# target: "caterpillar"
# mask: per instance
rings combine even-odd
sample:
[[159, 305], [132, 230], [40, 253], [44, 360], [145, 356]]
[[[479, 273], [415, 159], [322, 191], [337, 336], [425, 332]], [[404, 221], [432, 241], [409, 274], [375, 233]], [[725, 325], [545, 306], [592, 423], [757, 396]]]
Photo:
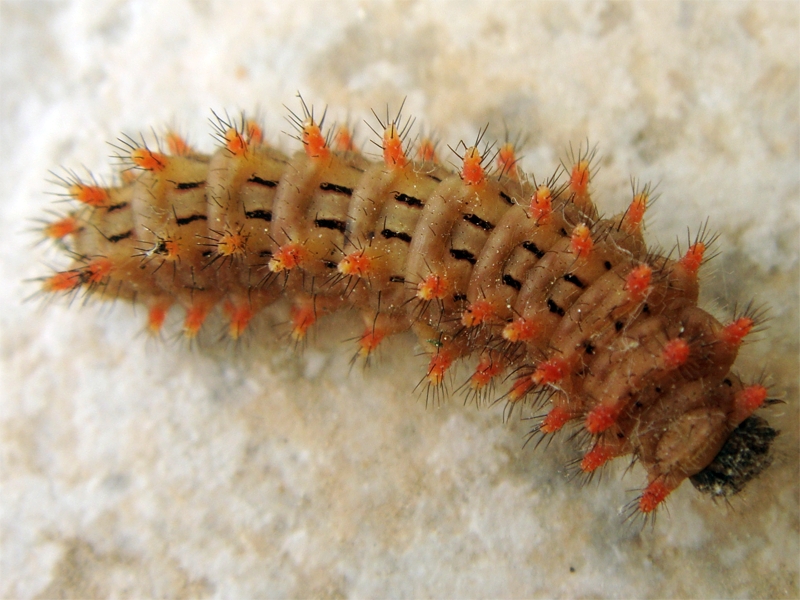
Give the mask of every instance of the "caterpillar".
[[347, 126], [329, 128], [300, 97], [300, 111], [287, 116], [303, 148], [291, 156], [265, 141], [261, 125], [242, 114], [239, 120], [214, 114], [211, 120], [219, 146], [211, 156], [198, 151], [172, 131], [154, 146], [125, 136], [113, 145], [122, 168], [115, 184], [106, 186], [68, 171], [57, 180], [78, 207], [43, 225], [42, 233], [73, 257], [71, 266], [41, 279], [43, 292], [126, 300], [147, 306], [147, 329], [158, 335], [172, 307], [184, 310], [183, 335], [194, 339], [216, 306], [226, 315], [228, 336], [238, 340], [258, 313], [281, 298], [291, 302], [291, 338], [299, 344], [319, 317], [345, 309], [359, 310], [365, 322], [355, 356], [367, 361], [386, 337], [412, 330], [430, 359], [421, 382], [427, 399], [437, 400], [446, 392], [446, 377], [455, 363], [473, 357], [478, 365], [460, 389], [476, 405], [504, 402], [506, 419], [521, 404], [541, 411], [527, 437], [536, 444], [570, 427], [585, 453], [573, 468], [588, 479], [612, 459], [628, 456], [642, 464], [647, 475], [645, 486], [629, 506], [629, 515], [650, 516], [685, 479], [714, 498], [733, 496], [772, 462], [771, 445], [778, 433], [756, 411], [774, 403], [763, 378], [747, 382], [731, 371], [740, 346], [763, 322], [763, 310], [750, 305], [724, 324], [697, 306], [699, 272], [716, 240], [704, 224], [685, 246], [666, 254], [646, 245], [643, 234], [644, 214], [654, 200], [653, 187], [632, 181], [632, 199], [622, 215], [601, 217], [590, 191], [597, 153], [587, 144], [542, 181], [520, 170], [515, 143], [487, 144], [483, 128], [474, 143], [450, 148], [460, 163], [455, 170], [443, 164], [432, 139], [411, 140], [412, 118], [373, 115], [381, 159], [373, 162], [357, 149]]

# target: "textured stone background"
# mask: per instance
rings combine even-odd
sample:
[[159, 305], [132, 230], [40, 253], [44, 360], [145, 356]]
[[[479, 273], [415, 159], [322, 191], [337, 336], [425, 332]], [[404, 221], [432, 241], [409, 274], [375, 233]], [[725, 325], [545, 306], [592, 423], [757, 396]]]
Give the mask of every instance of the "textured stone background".
[[[286, 596], [453, 597], [595, 596], [794, 597], [798, 596], [798, 169], [799, 8], [796, 2], [679, 3], [385, 2], [140, 2], [0, 2], [2, 121], [0, 224], [5, 236], [0, 266], [0, 470], [0, 597]], [[608, 213], [622, 209], [629, 199], [629, 175], [658, 182], [662, 194], [648, 221], [650, 239], [667, 247], [709, 218], [722, 254], [705, 270], [705, 297], [723, 315], [752, 298], [771, 306], [771, 327], [742, 353], [738, 369], [749, 378], [765, 369], [788, 404], [769, 410], [769, 420], [782, 430], [776, 465], [730, 505], [714, 504], [686, 485], [673, 495], [653, 529], [629, 528], [618, 513], [643, 482], [642, 471], [612, 467], [602, 481], [583, 487], [566, 479], [563, 466], [575, 450], [560, 438], [545, 451], [520, 450], [526, 423], [501, 424], [500, 409], [461, 408], [459, 400], [428, 410], [411, 392], [425, 365], [408, 336], [389, 341], [374, 369], [348, 371], [355, 319], [341, 314], [322, 323], [306, 351], [295, 355], [281, 339], [280, 309], [263, 316], [256, 336], [240, 349], [214, 343], [214, 334], [192, 349], [179, 340], [153, 341], [140, 334], [144, 312], [121, 306], [21, 303], [37, 286], [23, 282], [62, 262], [24, 230], [52, 204], [46, 170], [63, 166], [109, 175], [107, 140], [172, 123], [208, 149], [208, 110], [260, 109], [271, 138], [290, 146], [282, 119], [297, 90], [338, 118], [360, 119], [407, 96], [406, 110], [453, 145], [490, 121], [497, 138], [507, 129], [528, 135], [525, 168], [546, 175], [571, 143], [599, 142], [602, 158], [595, 196]]]

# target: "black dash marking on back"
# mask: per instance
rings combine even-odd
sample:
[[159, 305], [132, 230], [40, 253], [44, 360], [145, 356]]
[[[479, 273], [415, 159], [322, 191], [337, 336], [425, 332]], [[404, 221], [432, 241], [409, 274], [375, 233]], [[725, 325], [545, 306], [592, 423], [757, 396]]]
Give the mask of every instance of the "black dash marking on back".
[[201, 253], [201, 254], [204, 258], [208, 258], [212, 256], [213, 254], [213, 252], [209, 250]]
[[277, 187], [278, 183], [277, 181], [264, 179], [256, 175], [254, 175], [246, 181], [250, 182], [255, 183], [264, 187], [273, 188]]
[[516, 204], [514, 201], [509, 195], [502, 191], [500, 191], [499, 194], [502, 199], [507, 203], [512, 206]]
[[266, 258], [271, 258], [273, 255], [272, 251], [268, 250], [263, 250], [259, 252], [259, 257]]
[[454, 259], [459, 260], [464, 260], [468, 262], [472, 265], [476, 264], [477, 260], [473, 253], [467, 250], [451, 248], [450, 250], [450, 254]]
[[569, 235], [565, 228], [562, 227], [559, 232], [563, 237], [569, 237]]
[[330, 182], [321, 182], [319, 186], [320, 190], [324, 191], [328, 191], [332, 192], [346, 195], [351, 197], [353, 190], [347, 187], [338, 185]]
[[503, 283], [511, 287], [517, 291], [521, 291], [522, 283], [518, 280], [517, 280], [508, 274], [503, 274], [502, 279]]
[[199, 188], [205, 185], [206, 181], [196, 181], [192, 182], [179, 182], [175, 185], [177, 190], [190, 190]]
[[346, 224], [344, 221], [333, 219], [315, 219], [314, 223], [316, 227], [327, 229], [334, 230], [344, 233], [346, 230]]
[[330, 261], [324, 260], [322, 261], [325, 267], [329, 269], [335, 269], [338, 267], [337, 263]]
[[437, 182], [441, 182], [442, 180], [441, 178], [434, 175], [429, 174], [428, 177], [433, 180]]
[[568, 273], [563, 276], [564, 281], [571, 283], [579, 288], [583, 289], [587, 286], [575, 275], [570, 273]]
[[390, 276], [389, 281], [393, 283], [405, 283], [405, 279], [403, 276], [393, 275], [395, 276]]
[[565, 314], [565, 310], [561, 307], [556, 304], [551, 298], [547, 298], [547, 304], [549, 311], [563, 317]]
[[539, 259], [543, 258], [546, 253], [542, 250], [534, 243], [529, 241], [522, 242], [522, 247], [535, 255]]
[[116, 243], [125, 239], [129, 239], [132, 234], [132, 230], [127, 231], [116, 235], [108, 236], [107, 239], [110, 243]]
[[462, 293], [458, 293], [453, 295], [453, 300], [456, 302], [462, 302], [467, 300], [467, 295]]
[[109, 213], [114, 212], [114, 211], [121, 210], [128, 207], [128, 203], [127, 202], [123, 202], [121, 203], [110, 206], [106, 209], [108, 214]]
[[403, 203], [411, 207], [418, 208], [424, 207], [424, 202], [418, 198], [399, 192], [393, 192], [395, 200], [399, 202]]
[[176, 217], [176, 221], [177, 225], [181, 226], [189, 224], [195, 221], [202, 220], [207, 220], [207, 216], [203, 214], [194, 214], [187, 217]]
[[614, 325], [617, 332], [621, 331], [624, 327], [624, 323], [621, 321], [616, 321]]
[[650, 308], [648, 304], [646, 303], [645, 303], [642, 309], [642, 312], [645, 314], [650, 314]]
[[402, 232], [396, 232], [392, 230], [388, 229], [383, 229], [381, 232], [381, 236], [385, 239], [389, 239], [396, 238], [407, 243], [410, 243], [412, 238], [408, 233]]
[[256, 209], [251, 211], [245, 211], [246, 218], [251, 219], [259, 219], [264, 221], [271, 222], [272, 218], [272, 212], [268, 210], [260, 209]]
[[585, 353], [591, 355], [595, 354], [595, 346], [588, 341], [587, 340], [584, 344]]
[[463, 215], [463, 220], [474, 225], [479, 227], [485, 231], [490, 231], [494, 229], [494, 225], [487, 221], [482, 219], [476, 215], [469, 213]]
[[613, 267], [612, 263], [610, 261], [606, 261], [603, 263], [606, 270], [611, 270]]

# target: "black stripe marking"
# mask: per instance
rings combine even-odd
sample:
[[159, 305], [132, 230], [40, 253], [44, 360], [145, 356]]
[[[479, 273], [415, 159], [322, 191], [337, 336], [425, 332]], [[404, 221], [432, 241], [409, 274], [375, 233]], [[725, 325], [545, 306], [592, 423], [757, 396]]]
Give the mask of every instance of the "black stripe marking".
[[474, 255], [469, 250], [450, 248], [450, 254], [454, 259], [459, 260], [464, 260], [468, 262], [472, 265], [476, 264], [477, 260]]
[[[212, 251], [208, 250], [201, 253], [201, 254], [204, 258], [208, 258], [210, 257], [214, 254]], [[198, 288], [192, 288], [195, 289], [200, 289]]]
[[588, 341], [584, 342], [585, 353], [589, 355], [593, 355], [595, 352], [595, 346]]
[[193, 182], [179, 182], [175, 185], [177, 190], [190, 190], [199, 188], [205, 185], [206, 181], [197, 181]]
[[407, 243], [410, 243], [412, 238], [408, 233], [402, 232], [396, 232], [389, 229], [383, 229], [381, 232], [381, 236], [385, 239], [389, 239], [396, 238]]
[[549, 311], [563, 317], [565, 314], [565, 310], [561, 307], [556, 304], [551, 298], [547, 298], [547, 304]]
[[115, 235], [107, 237], [107, 240], [111, 243], [116, 243], [123, 240], [131, 237], [133, 231], [129, 230], [128, 231]]
[[521, 291], [522, 283], [518, 280], [517, 280], [508, 274], [503, 274], [502, 279], [503, 283], [511, 287], [517, 291]]
[[338, 185], [330, 182], [321, 182], [319, 188], [323, 191], [328, 191], [343, 194], [351, 197], [353, 190], [347, 187]]
[[418, 198], [399, 192], [394, 192], [394, 198], [399, 202], [406, 204], [411, 207], [418, 208], [424, 207], [424, 202]]
[[617, 332], [621, 331], [624, 327], [624, 323], [620, 321], [616, 321], [615, 324], [615, 329]]
[[562, 227], [560, 230], [560, 234], [564, 237], [569, 237], [569, 235], [565, 228]]
[[500, 191], [499, 194], [502, 199], [507, 203], [512, 206], [516, 204], [515, 203], [513, 199], [503, 191]]
[[395, 283], [405, 283], [405, 279], [403, 276], [399, 276], [395, 275], [396, 276], [390, 276], [389, 281]]
[[271, 258], [273, 255], [272, 251], [268, 250], [263, 250], [259, 252], [259, 257], [266, 258]]
[[467, 221], [467, 222], [479, 227], [485, 231], [490, 231], [494, 229], [494, 225], [487, 221], [482, 219], [476, 215], [472, 214], [463, 214], [463, 220]]
[[604, 266], [607, 270], [611, 270], [613, 267], [612, 263], [610, 261], [606, 261], [604, 262]]
[[324, 261], [322, 261], [325, 267], [331, 269], [335, 269], [338, 267], [337, 263], [330, 261], [322, 260]]
[[467, 300], [467, 295], [462, 293], [458, 293], [453, 295], [453, 300], [456, 302], [462, 302]]
[[195, 221], [202, 220], [204, 221], [207, 220], [207, 216], [203, 214], [194, 214], [187, 217], [176, 217], [176, 221], [177, 225], [181, 226], [189, 224]]
[[107, 213], [111, 213], [115, 211], [124, 209], [128, 207], [128, 203], [127, 202], [123, 202], [118, 204], [110, 206], [106, 209]]
[[314, 223], [316, 227], [333, 230], [339, 231], [343, 233], [346, 231], [346, 222], [334, 219], [315, 219]]
[[534, 242], [526, 241], [522, 243], [522, 247], [535, 255], [539, 259], [543, 258], [546, 253], [539, 248]]
[[277, 187], [278, 183], [277, 181], [264, 179], [254, 174], [248, 181], [249, 182], [255, 183], [264, 187], [273, 188]]
[[246, 218], [251, 219], [258, 219], [266, 221], [271, 223], [272, 217], [272, 212], [268, 210], [261, 209], [257, 209], [252, 211], [245, 211]]
[[578, 277], [570, 273], [568, 273], [563, 276], [564, 281], [571, 283], [579, 288], [584, 289], [586, 286]]

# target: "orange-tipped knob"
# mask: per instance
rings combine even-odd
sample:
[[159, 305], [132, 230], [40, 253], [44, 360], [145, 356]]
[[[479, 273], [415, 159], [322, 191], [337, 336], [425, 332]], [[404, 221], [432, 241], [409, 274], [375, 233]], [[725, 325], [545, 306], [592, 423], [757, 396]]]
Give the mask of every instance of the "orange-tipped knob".
[[205, 303], [196, 303], [189, 308], [184, 321], [183, 330], [185, 337], [191, 339], [196, 337], [207, 317], [211, 307]]
[[725, 326], [720, 333], [721, 339], [726, 343], [733, 346], [737, 346], [741, 344], [743, 340], [750, 332], [754, 325], [754, 321], [748, 317], [742, 317]]
[[474, 327], [482, 324], [492, 319], [495, 314], [494, 308], [490, 302], [485, 300], [477, 300], [463, 311], [461, 319], [462, 324], [467, 327]]
[[269, 261], [268, 266], [271, 272], [289, 271], [300, 266], [306, 257], [306, 250], [299, 244], [291, 243], [283, 246], [277, 251]]
[[90, 261], [83, 270], [85, 271], [84, 280], [90, 284], [100, 284], [110, 274], [113, 269], [113, 264], [108, 258], [100, 257]]
[[223, 256], [229, 256], [233, 255], [240, 256], [245, 253], [247, 244], [247, 236], [240, 233], [225, 232], [220, 238], [217, 244], [217, 252]]
[[593, 472], [614, 457], [613, 451], [609, 448], [598, 444], [587, 453], [583, 458], [580, 464], [581, 470], [587, 473]]
[[504, 368], [504, 361], [498, 357], [494, 357], [486, 351], [481, 357], [480, 361], [474, 373], [470, 378], [470, 387], [475, 390], [481, 389], [490, 383], [492, 379], [500, 374]]
[[359, 340], [359, 355], [364, 358], [368, 357], [373, 352], [386, 336], [386, 332], [376, 328], [368, 328]]
[[292, 331], [291, 336], [293, 340], [300, 341], [304, 339], [309, 328], [314, 324], [317, 319], [316, 312], [313, 305], [309, 303], [298, 306], [293, 306], [291, 310]]
[[431, 358], [426, 376], [429, 382], [434, 385], [438, 385], [442, 383], [445, 373], [449, 369], [453, 362], [453, 358], [449, 352], [443, 351], [439, 351]]
[[509, 391], [508, 396], [510, 402], [517, 402], [526, 396], [535, 386], [530, 377], [528, 375], [515, 380], [511, 390]]
[[229, 325], [228, 330], [229, 336], [233, 339], [239, 339], [254, 316], [254, 313], [249, 303], [245, 302], [239, 305], [227, 300], [224, 306], [224, 311], [229, 319]]
[[229, 128], [224, 135], [226, 149], [235, 156], [242, 156], [247, 153], [248, 145], [244, 135], [234, 128]]
[[173, 155], [186, 156], [192, 153], [193, 151], [184, 138], [177, 133], [172, 131], [166, 133], [165, 139], [169, 152]]
[[250, 143], [256, 145], [263, 143], [263, 132], [260, 126], [256, 121], [250, 119], [245, 122], [245, 134]]
[[481, 163], [483, 159], [480, 153], [476, 147], [470, 147], [465, 151], [461, 173], [462, 180], [467, 184], [477, 186], [485, 183], [485, 171]]
[[68, 216], [46, 225], [43, 230], [44, 235], [55, 240], [60, 240], [69, 235], [76, 233], [79, 228], [78, 222], [74, 217]]
[[531, 203], [530, 207], [531, 217], [538, 223], [546, 223], [552, 212], [552, 193], [549, 187], [541, 184], [536, 190], [531, 199]]
[[170, 304], [166, 302], [158, 302], [149, 308], [147, 322], [147, 328], [150, 333], [154, 335], [159, 333], [163, 327]]
[[131, 152], [130, 157], [131, 161], [138, 167], [148, 171], [159, 172], [164, 170], [168, 163], [168, 158], [163, 154], [151, 151], [147, 148], [137, 148]]
[[647, 486], [639, 500], [639, 508], [641, 512], [647, 514], [652, 512], [663, 502], [670, 492], [666, 485], [660, 480], [655, 480]]
[[96, 208], [106, 208], [110, 206], [110, 199], [108, 190], [99, 186], [93, 186], [77, 183], [72, 185], [68, 188], [68, 192], [72, 198], [83, 203]]
[[385, 129], [383, 137], [383, 156], [385, 165], [390, 168], [397, 169], [402, 169], [409, 163], [404, 151], [400, 134], [393, 122]]
[[701, 242], [697, 242], [689, 247], [686, 253], [679, 261], [679, 262], [685, 269], [691, 273], [696, 274], [702, 264], [706, 246]]
[[417, 157], [420, 162], [427, 162], [438, 163], [438, 158], [435, 149], [435, 144], [430, 138], [423, 138], [419, 145], [417, 152]]
[[643, 299], [649, 289], [652, 277], [652, 270], [650, 266], [646, 264], [642, 264], [633, 268], [626, 278], [625, 288], [631, 300], [639, 300]]
[[579, 196], [584, 196], [587, 192], [590, 179], [589, 162], [586, 160], [582, 160], [575, 164], [572, 170], [569, 185], [570, 191]]
[[510, 178], [514, 179], [518, 179], [517, 160], [514, 146], [511, 143], [507, 143], [499, 148], [497, 159], [497, 165], [501, 173]]
[[365, 277], [372, 271], [372, 259], [367, 255], [365, 250], [357, 250], [344, 257], [337, 266], [338, 272], [344, 275], [351, 275], [359, 277]]
[[532, 382], [537, 385], [546, 385], [560, 381], [565, 377], [569, 370], [569, 364], [563, 359], [555, 357], [540, 364], [531, 377]]
[[357, 151], [349, 128], [345, 126], [340, 126], [337, 130], [334, 139], [334, 147], [337, 152], [353, 152]]
[[527, 319], [519, 317], [505, 326], [502, 333], [503, 338], [510, 342], [522, 342], [532, 340], [538, 332], [538, 328], [532, 319]]
[[70, 270], [69, 271], [59, 272], [44, 280], [42, 284], [43, 290], [47, 292], [60, 292], [69, 291], [78, 288], [83, 282], [83, 275], [81, 270]]
[[764, 386], [756, 384], [744, 388], [735, 395], [735, 411], [734, 420], [738, 423], [743, 421], [763, 405], [767, 398], [768, 392]]
[[636, 193], [623, 219], [623, 226], [627, 232], [633, 233], [637, 231], [642, 223], [649, 199], [648, 193]]
[[418, 284], [416, 296], [420, 299], [425, 301], [442, 299], [448, 294], [448, 286], [444, 277], [435, 274], [431, 274]]
[[618, 410], [610, 406], [601, 404], [590, 411], [587, 415], [585, 423], [586, 430], [593, 434], [597, 434], [607, 430], [615, 423], [618, 416]]
[[573, 416], [566, 410], [555, 405], [545, 417], [539, 429], [543, 433], [551, 434], [560, 430]]
[[669, 341], [665, 345], [662, 351], [662, 361], [666, 370], [673, 370], [685, 364], [689, 358], [690, 352], [689, 344], [683, 339], [678, 338]]
[[590, 229], [587, 225], [580, 223], [572, 231], [570, 245], [571, 252], [580, 258], [584, 258], [588, 257], [592, 250], [593, 246], [593, 242]]
[[320, 128], [310, 117], [303, 124], [301, 134], [301, 138], [307, 157], [314, 159], [325, 159], [329, 157], [330, 152]]

